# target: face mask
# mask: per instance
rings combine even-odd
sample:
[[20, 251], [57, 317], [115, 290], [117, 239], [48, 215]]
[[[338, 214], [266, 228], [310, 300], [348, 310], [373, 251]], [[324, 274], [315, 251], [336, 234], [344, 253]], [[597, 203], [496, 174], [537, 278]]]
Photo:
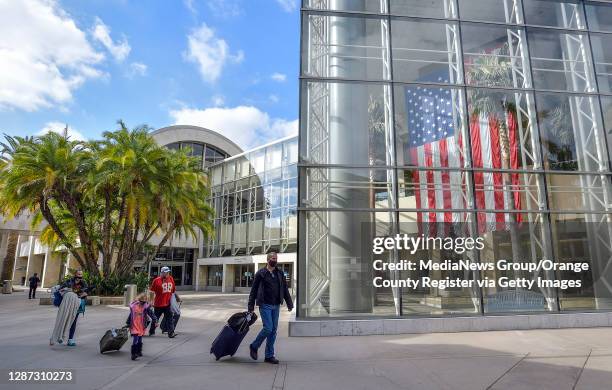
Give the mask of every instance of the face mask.
[[271, 267], [275, 267], [277, 264], [277, 260], [273, 259], [270, 259], [269, 261], [268, 259], [268, 263]]

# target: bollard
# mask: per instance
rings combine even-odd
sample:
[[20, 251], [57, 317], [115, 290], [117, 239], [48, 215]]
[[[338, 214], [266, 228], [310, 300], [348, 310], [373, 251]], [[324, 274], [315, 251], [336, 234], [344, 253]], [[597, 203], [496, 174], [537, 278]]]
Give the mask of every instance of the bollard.
[[137, 285], [133, 284], [126, 284], [124, 290], [124, 305], [127, 306], [134, 300], [137, 294]]
[[12, 280], [4, 280], [2, 286], [2, 293], [5, 294], [11, 294], [12, 292]]

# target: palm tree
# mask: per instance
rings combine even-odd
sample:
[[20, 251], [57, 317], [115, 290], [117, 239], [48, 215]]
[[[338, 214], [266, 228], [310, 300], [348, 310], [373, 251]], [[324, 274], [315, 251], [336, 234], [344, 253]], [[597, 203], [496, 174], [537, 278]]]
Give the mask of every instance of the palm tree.
[[[212, 230], [213, 211], [205, 201], [209, 183], [197, 158], [190, 157], [183, 151], [171, 151], [156, 144], [150, 135], [147, 125], [130, 130], [120, 121], [118, 130], [104, 133], [103, 141], [83, 143], [69, 140], [66, 134], [51, 133], [29, 140], [19, 141], [0, 169], [0, 211], [7, 216], [14, 216], [25, 211], [33, 214], [33, 225], [45, 220], [49, 225], [42, 230], [41, 238], [45, 243], [54, 247], [63, 246], [75, 257], [79, 265], [95, 276], [125, 275], [131, 272], [136, 257], [145, 250], [147, 244], [156, 234], [161, 239], [154, 252], [149, 254], [147, 261], [174, 235], [196, 236], [198, 229], [209, 235]], [[97, 266], [99, 257], [102, 261], [102, 267]]]

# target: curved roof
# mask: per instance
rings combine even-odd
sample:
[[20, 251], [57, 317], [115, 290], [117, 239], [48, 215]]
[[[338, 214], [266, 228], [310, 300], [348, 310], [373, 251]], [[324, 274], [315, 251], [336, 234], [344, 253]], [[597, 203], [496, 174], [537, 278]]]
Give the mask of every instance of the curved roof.
[[155, 130], [151, 134], [156, 141], [162, 145], [167, 145], [176, 142], [187, 142], [192, 141], [204, 143], [212, 146], [226, 153], [231, 156], [244, 152], [238, 145], [226, 137], [212, 130], [197, 126], [187, 125], [173, 125]]

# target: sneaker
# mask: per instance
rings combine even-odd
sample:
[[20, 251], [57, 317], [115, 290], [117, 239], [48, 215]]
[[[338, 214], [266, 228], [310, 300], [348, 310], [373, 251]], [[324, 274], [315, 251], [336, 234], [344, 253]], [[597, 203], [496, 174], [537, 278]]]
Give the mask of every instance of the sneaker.
[[265, 358], [265, 360], [264, 361], [271, 364], [279, 364], [279, 360], [274, 357], [268, 357], [270, 358]]
[[250, 357], [254, 360], [258, 360], [258, 354], [257, 349], [256, 349], [251, 345], [249, 345], [249, 347]]
[[155, 329], [153, 329], [149, 331], [149, 336], [154, 336], [155, 334]]
[[168, 337], [171, 338], [177, 337], [175, 336], [178, 335], [174, 332], [170, 332], [169, 334], [168, 332]]
[[76, 342], [74, 340], [70, 339], [69, 339], [67, 343], [67, 346], [73, 347], [76, 346]]
[[58, 345], [59, 344], [63, 344], [63, 339], [59, 338], [57, 340]]

